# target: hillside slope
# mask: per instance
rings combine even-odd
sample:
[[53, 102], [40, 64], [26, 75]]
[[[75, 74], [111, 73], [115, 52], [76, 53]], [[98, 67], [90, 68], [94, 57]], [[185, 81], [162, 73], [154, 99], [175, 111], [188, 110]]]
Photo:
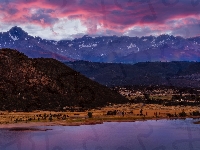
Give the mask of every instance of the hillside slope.
[[40, 58], [31, 59], [16, 50], [6, 49], [2, 49], [0, 52], [0, 110], [19, 110], [28, 111], [37, 109], [44, 110], [62, 110], [63, 107], [68, 106], [78, 106], [88, 108], [103, 106], [109, 103], [123, 103], [127, 101], [127, 100], [119, 94], [100, 84], [96, 82], [89, 79], [68, 67], [64, 64], [54, 59]]

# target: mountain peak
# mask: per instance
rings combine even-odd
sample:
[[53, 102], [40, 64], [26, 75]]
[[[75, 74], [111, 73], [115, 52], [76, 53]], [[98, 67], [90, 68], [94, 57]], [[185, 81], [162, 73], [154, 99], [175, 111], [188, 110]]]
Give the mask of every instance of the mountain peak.
[[81, 38], [85, 38], [90, 37], [89, 35], [85, 35]]
[[21, 27], [15, 26], [13, 27], [8, 31], [22, 32], [24, 32]]
[[29, 34], [25, 32], [21, 27], [15, 26], [11, 28], [8, 32], [13, 35], [15, 35], [19, 37], [26, 36]]

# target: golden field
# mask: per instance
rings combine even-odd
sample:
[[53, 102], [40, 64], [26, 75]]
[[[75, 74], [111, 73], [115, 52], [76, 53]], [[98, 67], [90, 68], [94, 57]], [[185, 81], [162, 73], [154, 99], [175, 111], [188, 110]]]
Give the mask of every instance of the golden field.
[[[140, 104], [120, 104], [109, 106], [104, 107], [99, 109], [93, 109], [88, 111], [82, 112], [61, 112], [45, 111], [23, 112], [16, 112], [0, 111], [0, 128], [15, 126], [19, 126], [24, 125], [22, 126], [39, 125], [79, 125], [94, 124], [106, 122], [116, 122], [120, 121], [123, 122], [130, 121], [132, 122], [138, 120], [158, 119], [162, 119], [169, 118], [166, 113], [174, 114], [178, 114], [183, 111], [188, 115], [185, 117], [195, 117], [190, 115], [190, 113], [194, 111], [199, 111], [200, 107], [195, 106], [166, 106], [154, 104], [147, 104], [143, 105], [142, 103]], [[107, 115], [108, 110], [109, 111], [113, 111], [116, 110], [116, 115]], [[88, 112], [92, 112], [92, 118], [88, 118]], [[140, 115], [141, 110], [142, 108], [142, 115]], [[200, 116], [195, 116], [196, 118], [200, 117]], [[177, 117], [175, 118], [179, 118], [181, 117]]]

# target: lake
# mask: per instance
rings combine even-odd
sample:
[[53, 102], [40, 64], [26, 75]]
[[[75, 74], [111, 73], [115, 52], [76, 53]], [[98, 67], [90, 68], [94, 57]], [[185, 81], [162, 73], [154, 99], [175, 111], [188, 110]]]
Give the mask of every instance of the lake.
[[71, 126], [46, 126], [34, 127], [41, 129], [51, 129], [53, 130], [41, 131], [11, 131], [8, 129], [0, 129], [0, 150], [69, 150], [135, 150], [200, 150], [200, 124], [193, 124], [194, 121], [199, 121], [200, 119], [192, 120], [194, 119], [187, 119], [185, 120], [150, 120], [146, 121], [126, 122], [108, 122], [101, 124], [93, 125]]

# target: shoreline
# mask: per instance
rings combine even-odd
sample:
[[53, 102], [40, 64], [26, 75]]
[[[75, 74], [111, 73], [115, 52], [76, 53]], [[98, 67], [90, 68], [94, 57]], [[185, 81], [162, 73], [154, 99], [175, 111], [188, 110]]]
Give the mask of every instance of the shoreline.
[[[187, 117], [173, 117], [169, 118], [165, 117], [155, 118], [141, 118], [135, 119], [136, 118], [131, 119], [129, 118], [123, 118], [125, 119], [120, 118], [120, 120], [115, 118], [99, 119], [95, 118], [83, 121], [77, 121], [75, 120], [74, 122], [64, 121], [54, 121], [36, 122], [27, 122], [10, 123], [0, 124], [0, 129], [20, 129], [19, 128], [23, 131], [24, 129], [25, 131], [29, 129], [27, 129], [28, 127], [31, 131], [34, 131], [34, 129], [38, 129], [36, 131], [46, 131], [50, 129], [39, 129], [35, 128], [35, 127], [48, 126], [74, 126], [89, 125], [93, 125], [102, 124], [108, 122], [131, 122], [140, 121], [157, 120], [171, 120], [184, 119], [184, 120], [189, 118], [194, 119], [200, 119], [200, 116], [196, 117], [193, 117], [189, 116]], [[200, 124], [200, 121], [195, 121], [197, 122], [192, 122], [195, 124]], [[12, 130], [14, 131], [16, 130]], [[32, 129], [33, 127], [33, 130]]]
[[[191, 118], [196, 119], [200, 119], [200, 106], [166, 106], [155, 104], [144, 104], [146, 105], [140, 104], [121, 104], [110, 106], [106, 106], [98, 109], [94, 109], [82, 112], [77, 111], [73, 112], [67, 111], [58, 112], [54, 111], [50, 111], [36, 110], [32, 112], [16, 112], [0, 111], [0, 128], [24, 127], [39, 126], [54, 126], [58, 125], [65, 126], [72, 126], [89, 125], [102, 124], [105, 122], [133, 122], [138, 121], [157, 120], [166, 119], [166, 120]], [[180, 116], [184, 110], [186, 116]], [[200, 122], [196, 122], [195, 124], [200, 124]]]

